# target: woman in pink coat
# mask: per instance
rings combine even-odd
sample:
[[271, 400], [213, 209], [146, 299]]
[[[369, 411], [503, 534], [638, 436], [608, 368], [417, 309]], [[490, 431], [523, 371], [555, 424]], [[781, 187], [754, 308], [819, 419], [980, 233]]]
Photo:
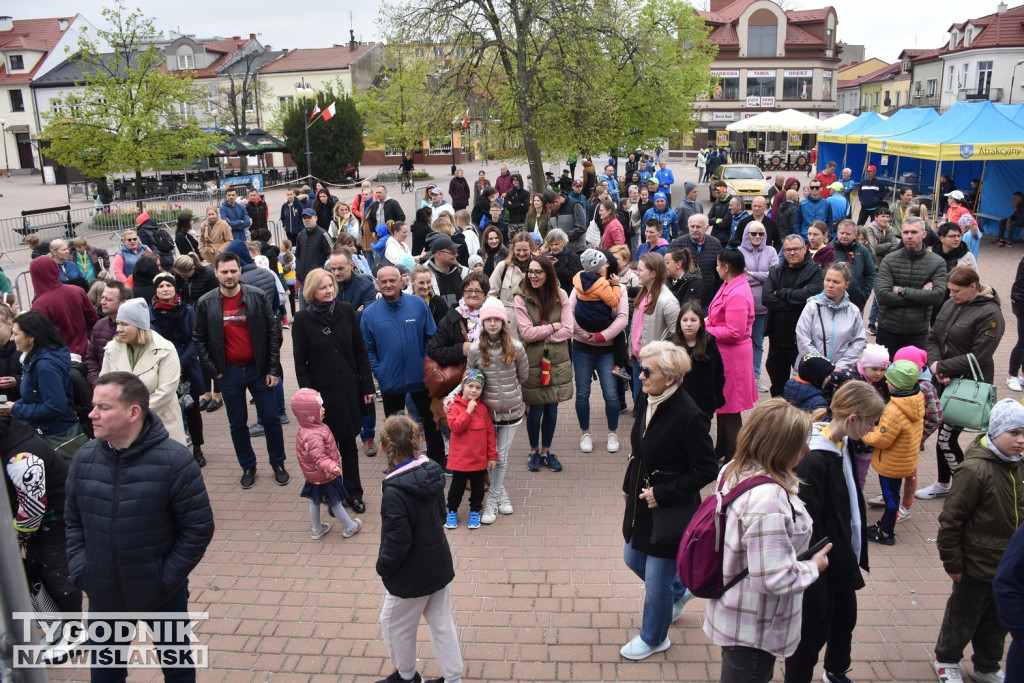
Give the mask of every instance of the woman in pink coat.
[[745, 262], [743, 252], [731, 245], [718, 254], [717, 272], [723, 283], [709, 306], [709, 313], [706, 323], [707, 332], [715, 337], [725, 368], [725, 404], [717, 410], [717, 425], [716, 454], [721, 462], [727, 462], [733, 458], [738, 433], [742, 425], [741, 411], [752, 408], [757, 398], [753, 367], [753, 350], [751, 334], [755, 316], [755, 308], [751, 287], [744, 276]]

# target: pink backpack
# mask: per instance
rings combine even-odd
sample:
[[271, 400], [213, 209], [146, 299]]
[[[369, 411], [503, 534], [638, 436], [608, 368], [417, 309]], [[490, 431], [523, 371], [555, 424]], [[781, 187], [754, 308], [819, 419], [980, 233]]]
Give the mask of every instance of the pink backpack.
[[[677, 555], [676, 567], [680, 579], [694, 596], [709, 599], [716, 599], [747, 576], [750, 572], [746, 568], [728, 583], [723, 585], [724, 550], [723, 545], [727, 507], [738, 497], [750, 489], [765, 484], [778, 484], [771, 477], [757, 476], [742, 481], [727, 493], [722, 494], [722, 482], [713, 494], [704, 499], [691, 519], [682, 537]], [[726, 474], [722, 474], [721, 482], [725, 481]]]

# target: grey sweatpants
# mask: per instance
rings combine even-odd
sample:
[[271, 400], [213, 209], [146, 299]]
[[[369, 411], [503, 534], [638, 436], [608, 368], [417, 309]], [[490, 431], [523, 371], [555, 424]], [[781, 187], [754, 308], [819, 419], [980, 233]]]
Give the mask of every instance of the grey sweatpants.
[[441, 673], [447, 683], [461, 683], [463, 664], [460, 647], [451, 612], [451, 583], [430, 595], [417, 598], [400, 598], [390, 594], [386, 594], [380, 618], [384, 643], [392, 663], [405, 680], [413, 679], [416, 672], [417, 630], [422, 616], [428, 624], [434, 654]]
[[510, 425], [496, 425], [496, 447], [498, 454], [498, 460], [490, 476], [491, 480], [488, 498], [484, 509], [492, 508], [496, 511], [498, 506], [510, 502], [508, 495], [503, 482], [513, 441], [520, 422]]

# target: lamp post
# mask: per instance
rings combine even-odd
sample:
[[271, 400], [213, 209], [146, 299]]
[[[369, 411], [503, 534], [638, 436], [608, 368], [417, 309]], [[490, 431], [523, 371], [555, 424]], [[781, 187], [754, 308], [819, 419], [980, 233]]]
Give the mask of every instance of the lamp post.
[[[1017, 68], [1024, 64], [1024, 59], [1020, 59], [1014, 66], [1014, 70], [1010, 74], [1010, 101], [1007, 102], [1007, 104], [1014, 104], [1014, 79], [1017, 78]], [[6, 144], [8, 140], [4, 139], [4, 144]], [[4, 147], [4, 151], [6, 152], [6, 147]]]
[[309, 142], [309, 116], [307, 112], [306, 100], [315, 96], [315, 92], [311, 85], [308, 85], [303, 78], [296, 85], [296, 97], [302, 100], [303, 104], [305, 143], [305, 151], [307, 163], [307, 175], [312, 178], [311, 163], [311, 152]]
[[5, 119], [0, 119], [0, 134], [3, 138], [4, 153], [5, 163], [5, 170], [8, 180], [10, 179], [10, 175], [8, 157], [5, 123]]

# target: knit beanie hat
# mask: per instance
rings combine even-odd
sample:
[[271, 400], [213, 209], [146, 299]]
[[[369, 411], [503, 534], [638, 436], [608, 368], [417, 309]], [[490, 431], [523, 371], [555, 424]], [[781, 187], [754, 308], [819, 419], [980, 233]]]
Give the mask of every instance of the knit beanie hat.
[[858, 365], [858, 369], [863, 375], [863, 368], [870, 367], [881, 368], [885, 368], [889, 367], [890, 363], [888, 350], [884, 346], [877, 344], [867, 344], [862, 354], [861, 360]]
[[479, 369], [468, 369], [465, 373], [462, 382], [463, 385], [473, 382], [477, 383], [482, 387], [486, 387], [486, 380], [483, 371]]
[[893, 363], [888, 369], [885, 374], [886, 380], [892, 384], [897, 390], [904, 391], [909, 391], [914, 387], [919, 377], [919, 368], [913, 361], [905, 360], [901, 360]]
[[908, 346], [900, 349], [894, 354], [894, 360], [908, 360], [917, 364], [920, 370], [919, 378], [930, 382], [932, 376], [930, 371], [927, 366], [927, 353], [921, 348], [914, 346]]
[[507, 312], [503, 303], [498, 298], [488, 297], [480, 309], [480, 318], [481, 322], [491, 318], [497, 318], [508, 324]]
[[684, 182], [684, 196], [688, 196], [693, 189], [697, 188], [697, 184], [690, 182]]
[[133, 298], [121, 304], [118, 310], [116, 320], [118, 322], [124, 322], [144, 330], [150, 330], [150, 310], [148, 305], [144, 298]]
[[974, 221], [972, 217], [968, 214], [963, 214], [958, 220], [958, 225], [961, 227], [971, 227], [974, 225]]
[[162, 272], [153, 278], [154, 288], [159, 287], [162, 283], [167, 282], [175, 288], [175, 293], [177, 293], [177, 284], [175, 276], [170, 273]]
[[483, 258], [479, 254], [475, 254], [470, 256], [468, 260], [468, 268], [470, 269], [474, 268], [478, 264], [483, 264]]
[[816, 353], [808, 353], [803, 356], [799, 365], [798, 371], [799, 377], [811, 385], [820, 389], [835, 369], [835, 366], [828, 359], [821, 355]]
[[596, 249], [586, 249], [581, 255], [580, 259], [583, 267], [588, 273], [597, 274], [600, 270], [607, 262], [606, 256], [600, 251]]
[[1024, 405], [1014, 399], [1007, 398], [1000, 401], [991, 409], [989, 417], [989, 426], [987, 432], [989, 441], [1010, 430], [1024, 428]]

